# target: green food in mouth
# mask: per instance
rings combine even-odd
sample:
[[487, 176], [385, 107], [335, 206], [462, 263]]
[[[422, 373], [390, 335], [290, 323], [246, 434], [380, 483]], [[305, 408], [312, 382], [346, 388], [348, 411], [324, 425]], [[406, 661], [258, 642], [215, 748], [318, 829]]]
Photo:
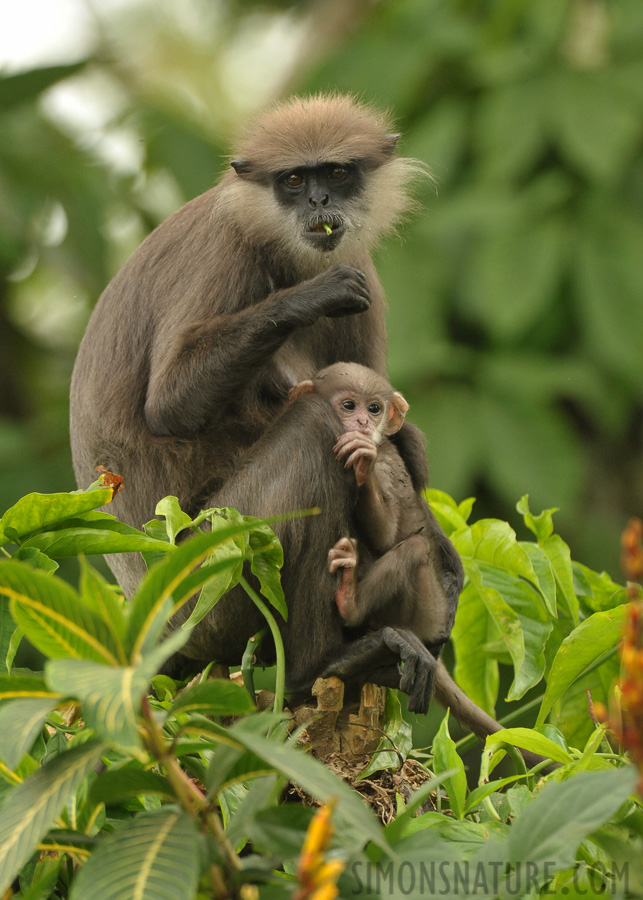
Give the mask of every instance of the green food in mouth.
[[326, 223], [323, 223], [323, 227], [327, 235], [331, 235], [332, 233], [332, 226]]

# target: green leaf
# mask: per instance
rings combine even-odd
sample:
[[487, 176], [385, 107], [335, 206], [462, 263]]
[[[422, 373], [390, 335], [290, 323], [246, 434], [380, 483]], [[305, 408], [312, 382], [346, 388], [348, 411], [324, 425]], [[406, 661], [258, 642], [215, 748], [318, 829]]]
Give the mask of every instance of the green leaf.
[[6, 530], [11, 529], [19, 538], [44, 527], [87, 511], [96, 509], [111, 501], [113, 493], [109, 487], [85, 492], [44, 494], [31, 493], [23, 497], [13, 506], [7, 510], [0, 520], [0, 546], [8, 541]]
[[16, 673], [9, 675], [0, 675], [0, 701], [19, 699], [38, 699], [51, 698], [56, 699], [61, 696], [50, 690], [41, 676], [30, 673]]
[[177, 535], [183, 530], [191, 525], [192, 521], [190, 516], [182, 510], [177, 497], [173, 496], [167, 496], [158, 502], [155, 511], [155, 515], [162, 516], [166, 519], [165, 527], [171, 544], [175, 544]]
[[537, 583], [548, 614], [552, 619], [557, 617], [557, 598], [555, 577], [551, 563], [546, 553], [542, 547], [534, 543], [519, 541], [519, 545], [529, 556], [537, 578]]
[[470, 515], [475, 499], [470, 498], [457, 505], [450, 495], [436, 489], [427, 489], [424, 493], [425, 498], [441, 526], [449, 536], [456, 530], [467, 528], [467, 521]]
[[194, 900], [199, 876], [199, 835], [196, 824], [187, 814], [168, 805], [159, 810], [138, 815], [135, 819], [104, 839], [78, 874], [72, 885], [70, 900], [112, 900], [116, 897], [126, 900]]
[[276, 535], [270, 526], [255, 520], [256, 526], [248, 535], [250, 549], [252, 553], [251, 560], [251, 570], [259, 581], [261, 592], [282, 616], [286, 621], [288, 617], [288, 612], [280, 578], [280, 573], [284, 560], [283, 549]]
[[41, 530], [24, 541], [23, 546], [36, 548], [54, 558], [76, 556], [82, 553], [90, 555], [124, 552], [163, 551], [168, 553], [173, 547], [165, 541], [159, 541], [132, 527], [116, 520], [111, 515], [104, 513], [93, 513], [83, 518], [73, 517], [47, 531]]
[[73, 589], [63, 581], [33, 569], [28, 564], [3, 559], [0, 563], [0, 593], [11, 598], [11, 613], [30, 641], [42, 652], [51, 657], [73, 657], [100, 661], [111, 664], [118, 664], [119, 648], [105, 622], [93, 612]]
[[616, 647], [622, 635], [629, 605], [623, 605], [614, 609], [595, 613], [579, 625], [562, 642], [555, 657], [548, 677], [547, 686], [536, 724], [541, 726], [552, 707], [574, 681], [582, 675], [588, 667], [596, 662], [611, 649]]
[[464, 817], [464, 809], [467, 791], [467, 785], [464, 764], [457, 752], [455, 742], [451, 739], [448, 728], [448, 712], [442, 720], [439, 730], [432, 744], [432, 751], [434, 758], [433, 766], [436, 774], [440, 775], [448, 770], [455, 770], [455, 774], [445, 779], [444, 784], [448, 793], [452, 811], [458, 820]]
[[35, 548], [29, 547], [21, 546], [12, 555], [11, 559], [28, 562], [33, 567], [49, 573], [53, 573], [59, 568], [59, 564], [43, 553]]
[[578, 624], [579, 614], [579, 607], [574, 588], [573, 572], [570, 551], [568, 546], [559, 535], [553, 534], [541, 545], [551, 564], [556, 582], [557, 592], [557, 606], [559, 613], [574, 626]]
[[44, 837], [70, 796], [74, 794], [83, 779], [93, 768], [103, 749], [101, 742], [92, 740], [64, 752], [53, 758], [32, 774], [22, 783], [11, 790], [0, 809], [0, 892], [4, 893], [25, 863], [33, 854], [39, 841]]
[[626, 589], [621, 585], [616, 584], [607, 572], [598, 573], [581, 564], [574, 562], [573, 567], [574, 576], [576, 580], [582, 579], [582, 587], [576, 587], [576, 593], [582, 596], [585, 604], [594, 612], [610, 610], [626, 602], [627, 596]]
[[0, 596], [0, 673], [6, 672], [10, 669], [9, 660], [9, 656], [13, 638], [16, 631], [16, 625], [10, 612], [10, 603], [7, 597]]
[[[244, 560], [246, 556], [246, 544], [247, 536], [243, 534], [236, 534], [217, 545], [203, 565], [211, 567], [218, 563], [229, 563], [208, 581], [204, 586], [188, 620], [182, 626], [190, 629], [201, 621], [224, 594], [238, 584], [242, 574]], [[235, 509], [213, 509], [207, 517], [213, 533], [219, 532], [233, 524], [243, 525], [246, 520]]]
[[249, 530], [253, 526], [248, 523], [226, 527], [217, 532], [199, 534], [184, 541], [160, 562], [155, 564], [140, 585], [131, 603], [126, 646], [132, 660], [156, 643], [168, 620], [201, 586], [225, 568], [236, 563], [236, 559], [224, 559], [210, 566], [197, 568], [212, 552], [214, 548], [228, 539]]
[[614, 88], [603, 76], [602, 71], [580, 73], [569, 69], [558, 69], [552, 77], [551, 89], [548, 94], [548, 111], [560, 149], [582, 174], [597, 182], [614, 181], [620, 177], [640, 138], [640, 114], [636, 104], [626, 93]]
[[187, 636], [176, 632], [163, 644], [147, 655], [142, 663], [136, 667], [105, 666], [92, 661], [72, 659], [48, 661], [45, 667], [45, 676], [48, 684], [63, 695], [77, 699], [82, 704], [83, 714], [87, 725], [112, 746], [138, 757], [144, 758], [141, 749], [138, 720], [142, 699], [152, 678], [165, 658], [181, 646]]
[[556, 871], [574, 866], [578, 845], [583, 839], [609, 820], [636, 789], [637, 773], [632, 765], [605, 772], [582, 773], [562, 783], [550, 782], [515, 821], [509, 833], [509, 860], [514, 866], [528, 862], [535, 872], [538, 865], [540, 880], [548, 870], [548, 879]]
[[120, 662], [125, 664], [127, 660], [125, 654], [124, 643], [127, 627], [127, 623], [125, 611], [125, 602], [121, 594], [116, 592], [94, 568], [89, 564], [85, 558], [81, 557], [80, 593], [82, 598], [92, 610], [101, 617], [111, 634], [114, 646], [118, 648]]
[[487, 737], [485, 744], [485, 751], [503, 742], [510, 744], [564, 764], [572, 761], [573, 757], [557, 743], [546, 737], [533, 729], [525, 728], [506, 728]]
[[553, 514], [559, 510], [556, 507], [544, 510], [537, 516], [535, 516], [530, 512], [529, 505], [529, 495], [525, 494], [516, 505], [517, 511], [523, 515], [525, 524], [537, 537], [539, 543], [543, 543], [552, 535], [554, 530], [553, 519]]
[[134, 668], [109, 667], [92, 661], [73, 659], [47, 661], [45, 669], [46, 681], [52, 688], [67, 697], [75, 698], [81, 703], [86, 724], [110, 745], [126, 753], [141, 756], [140, 738], [138, 728], [138, 715], [142, 699], [150, 679]]
[[169, 781], [165, 776], [130, 765], [126, 767], [108, 769], [100, 775], [91, 787], [90, 798], [93, 803], [103, 803], [107, 806], [117, 806], [140, 795], [156, 795], [172, 799], [175, 796]]
[[244, 715], [253, 711], [255, 706], [247, 691], [241, 686], [231, 681], [223, 679], [212, 679], [193, 685], [178, 695], [170, 710], [169, 715], [198, 712], [203, 715], [222, 716], [233, 716]]
[[469, 582], [461, 593], [455, 622], [451, 637], [456, 657], [455, 676], [458, 684], [470, 698], [492, 716], [494, 715], [499, 686], [499, 673], [497, 661], [480, 651], [497, 632], [476, 587]]
[[86, 61], [76, 63], [38, 68], [0, 78], [0, 109], [7, 110], [17, 105], [35, 100], [41, 93], [60, 81], [79, 72], [86, 66]]
[[58, 698], [51, 697], [44, 698], [17, 699], [4, 704], [0, 708], [0, 758], [8, 768], [14, 770], [25, 754], [30, 751], [37, 736], [41, 731], [45, 721], [53, 707], [57, 704]]

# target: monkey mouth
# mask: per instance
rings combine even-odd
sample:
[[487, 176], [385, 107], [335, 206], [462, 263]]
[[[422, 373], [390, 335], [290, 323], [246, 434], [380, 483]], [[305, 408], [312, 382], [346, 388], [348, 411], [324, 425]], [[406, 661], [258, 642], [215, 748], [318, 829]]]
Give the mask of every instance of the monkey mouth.
[[325, 218], [317, 218], [305, 224], [304, 237], [322, 250], [331, 250], [338, 244], [346, 229], [345, 221], [337, 217], [329, 217]]

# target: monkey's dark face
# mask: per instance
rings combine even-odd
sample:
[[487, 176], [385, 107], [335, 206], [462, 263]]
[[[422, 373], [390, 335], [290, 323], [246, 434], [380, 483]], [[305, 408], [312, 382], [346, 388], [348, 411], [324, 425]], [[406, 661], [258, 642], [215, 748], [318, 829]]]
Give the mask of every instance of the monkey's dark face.
[[274, 185], [278, 202], [284, 207], [295, 212], [302, 236], [310, 245], [323, 253], [335, 249], [350, 226], [350, 211], [352, 203], [359, 195], [362, 188], [363, 176], [357, 164], [345, 165], [328, 163], [314, 167], [302, 167], [291, 170], [278, 176]]

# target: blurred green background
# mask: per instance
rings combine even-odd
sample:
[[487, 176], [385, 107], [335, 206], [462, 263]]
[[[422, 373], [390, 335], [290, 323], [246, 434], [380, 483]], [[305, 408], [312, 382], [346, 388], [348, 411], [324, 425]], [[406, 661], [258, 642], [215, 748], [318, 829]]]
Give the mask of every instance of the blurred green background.
[[419, 211], [379, 253], [378, 265], [389, 301], [391, 379], [411, 403], [411, 417], [427, 434], [433, 484], [458, 498], [477, 496], [474, 516], [495, 515], [516, 524], [515, 502], [529, 492], [532, 510], [558, 506], [557, 526], [577, 559], [619, 577], [619, 536], [629, 516], [643, 513], [643, 7], [641, 0], [329, 0], [293, 3], [220, 0], [77, 2], [85, 34], [84, 57], [72, 52], [55, 67], [3, 71], [0, 87], [0, 511], [26, 492], [73, 489], [67, 430], [68, 386], [76, 348], [99, 292], [148, 231], [182, 203], [213, 185], [225, 165], [238, 129], [257, 108], [290, 92], [342, 90], [391, 110], [403, 135], [401, 151], [428, 163], [437, 181], [418, 188]]

